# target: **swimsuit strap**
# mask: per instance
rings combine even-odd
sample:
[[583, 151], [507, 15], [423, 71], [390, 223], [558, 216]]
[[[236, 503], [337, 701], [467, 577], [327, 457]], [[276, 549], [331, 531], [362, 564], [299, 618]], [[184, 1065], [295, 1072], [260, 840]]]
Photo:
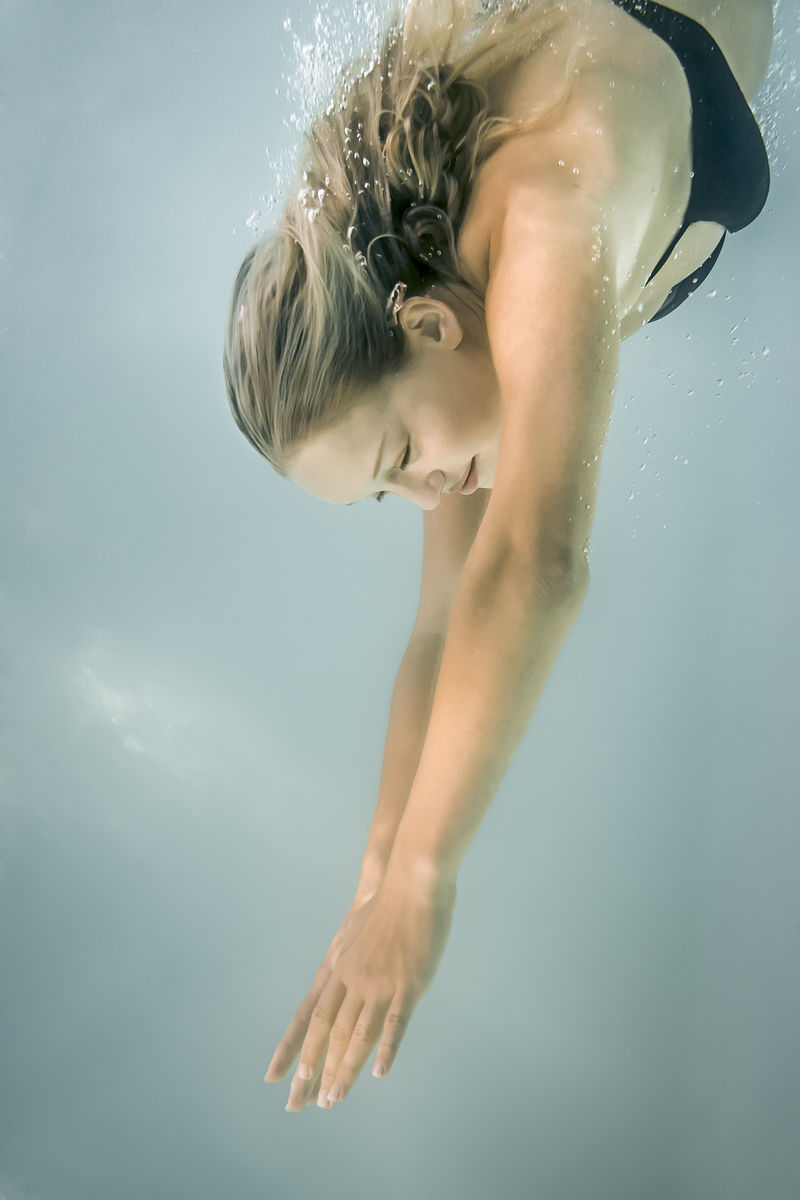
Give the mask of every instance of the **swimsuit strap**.
[[758, 124], [718, 44], [703, 26], [691, 18], [653, 0], [612, 0], [615, 4], [654, 32], [668, 44], [681, 62], [689, 86], [692, 108], [692, 177], [689, 201], [681, 227], [651, 274], [650, 280], [667, 261], [688, 225], [698, 221], [714, 221], [733, 233], [743, 228], [756, 218], [765, 204], [770, 184], [769, 161]]

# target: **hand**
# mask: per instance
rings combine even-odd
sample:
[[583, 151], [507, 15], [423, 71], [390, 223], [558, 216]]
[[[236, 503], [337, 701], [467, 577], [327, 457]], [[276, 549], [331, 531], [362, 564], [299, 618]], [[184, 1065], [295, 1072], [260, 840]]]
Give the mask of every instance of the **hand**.
[[[310, 1017], [321, 993], [330, 978], [333, 967], [353, 927], [355, 915], [372, 900], [378, 889], [377, 884], [357, 893], [346, 916], [333, 938], [326, 954], [315, 975], [313, 985], [295, 1015], [275, 1050], [265, 1078], [267, 1082], [281, 1081], [294, 1062], [306, 1033]], [[321, 1077], [317, 1078], [308, 1088], [304, 1104], [311, 1104], [316, 1101]]]
[[[306, 1027], [300, 1054], [301, 1062], [291, 1086], [287, 1111], [299, 1111], [318, 1094], [320, 1107], [330, 1107], [326, 1094], [338, 1086], [333, 1103], [347, 1096], [377, 1041], [376, 1070], [389, 1071], [415, 1006], [432, 981], [441, 961], [451, 928], [456, 895], [455, 883], [420, 885], [409, 876], [388, 872], [378, 892], [353, 915], [326, 982], [319, 989], [320, 975], [290, 1027], [295, 1041], [304, 1022]], [[304, 1066], [308, 1068], [308, 1078], [299, 1075]]]

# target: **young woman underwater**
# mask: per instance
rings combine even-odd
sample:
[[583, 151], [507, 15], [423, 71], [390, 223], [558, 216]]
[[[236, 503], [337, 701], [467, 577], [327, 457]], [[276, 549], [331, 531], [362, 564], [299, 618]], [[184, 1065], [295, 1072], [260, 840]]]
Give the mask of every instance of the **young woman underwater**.
[[451, 929], [458, 868], [488, 808], [588, 592], [587, 551], [622, 342], [687, 299], [713, 267], [725, 236], [754, 221], [766, 200], [770, 173], [762, 139], [748, 103], [766, 71], [773, 34], [770, 0], [581, 0], [475, 3], [415, 0], [392, 22], [374, 65], [345, 73], [328, 109], [314, 123], [302, 154], [300, 188], [287, 202], [278, 231], [247, 254], [236, 280], [224, 353], [230, 407], [239, 428], [276, 469], [313, 495], [339, 505], [390, 492], [423, 508], [422, 574], [417, 618], [395, 682], [378, 799], [355, 898], [269, 1066], [267, 1081], [282, 1080], [300, 1054], [286, 1108], [296, 1112], [316, 1100], [324, 1108], [347, 1095], [377, 1044], [374, 1075], [388, 1072], [417, 1003], [434, 978]]

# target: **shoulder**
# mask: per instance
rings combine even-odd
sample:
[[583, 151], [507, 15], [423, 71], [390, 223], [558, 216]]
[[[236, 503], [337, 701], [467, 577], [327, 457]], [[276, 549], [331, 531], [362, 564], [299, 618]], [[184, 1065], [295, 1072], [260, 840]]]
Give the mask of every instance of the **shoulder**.
[[[573, 200], [580, 188], [604, 215], [611, 239], [616, 242], [618, 287], [635, 298], [637, 279], [653, 255], [652, 248], [666, 243], [673, 209], [679, 214], [686, 197], [691, 109], [687, 81], [677, 57], [664, 41], [608, 0], [570, 0], [565, 18], [551, 41], [524, 61], [494, 91], [497, 116], [519, 124], [541, 112], [546, 116], [524, 132], [510, 134], [478, 169], [458, 237], [458, 251], [465, 278], [475, 287], [484, 290], [488, 281], [489, 245], [499, 222], [504, 222], [509, 204], [519, 204], [522, 196], [535, 204], [537, 187]], [[718, 42], [746, 96], [752, 95], [765, 72], [771, 47], [773, 23], [771, 0], [672, 0], [670, 7], [701, 23]], [[553, 106], [563, 91], [563, 63], [571, 61], [575, 70], [563, 100]]]
[[660, 177], [683, 109], [688, 130], [688, 94], [682, 70], [668, 47], [634, 20], [619, 30], [612, 19], [620, 11], [607, 1], [588, 0], [583, 4], [572, 3], [571, 19], [565, 19], [552, 39], [513, 71], [496, 93], [496, 115], [511, 126], [506, 137], [477, 170], [458, 237], [458, 249], [467, 281], [478, 287], [488, 284], [489, 248], [500, 227], [507, 227], [509, 217], [562, 208], [578, 220], [591, 210], [604, 215], [612, 242], [619, 236], [622, 260], [635, 261], [639, 249], [632, 232], [642, 228], [642, 205], [654, 205], [653, 179]]
[[483, 295], [488, 287], [493, 257], [502, 239], [536, 236], [537, 228], [544, 229], [555, 220], [563, 227], [572, 224], [578, 238], [601, 226], [605, 231], [606, 249], [615, 256], [615, 181], [619, 169], [613, 140], [586, 131], [586, 113], [579, 117], [574, 107], [572, 127], [522, 133], [510, 137], [481, 168], [473, 189], [457, 243], [459, 266], [465, 279]]

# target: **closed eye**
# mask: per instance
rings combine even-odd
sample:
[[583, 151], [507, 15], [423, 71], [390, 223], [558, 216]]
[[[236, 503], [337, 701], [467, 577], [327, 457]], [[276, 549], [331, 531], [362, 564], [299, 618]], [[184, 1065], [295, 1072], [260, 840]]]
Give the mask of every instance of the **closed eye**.
[[[401, 471], [405, 470], [409, 462], [411, 451], [410, 437], [407, 442], [403, 458], [397, 469]], [[382, 501], [386, 494], [385, 490], [376, 494], [375, 498], [378, 502]]]

